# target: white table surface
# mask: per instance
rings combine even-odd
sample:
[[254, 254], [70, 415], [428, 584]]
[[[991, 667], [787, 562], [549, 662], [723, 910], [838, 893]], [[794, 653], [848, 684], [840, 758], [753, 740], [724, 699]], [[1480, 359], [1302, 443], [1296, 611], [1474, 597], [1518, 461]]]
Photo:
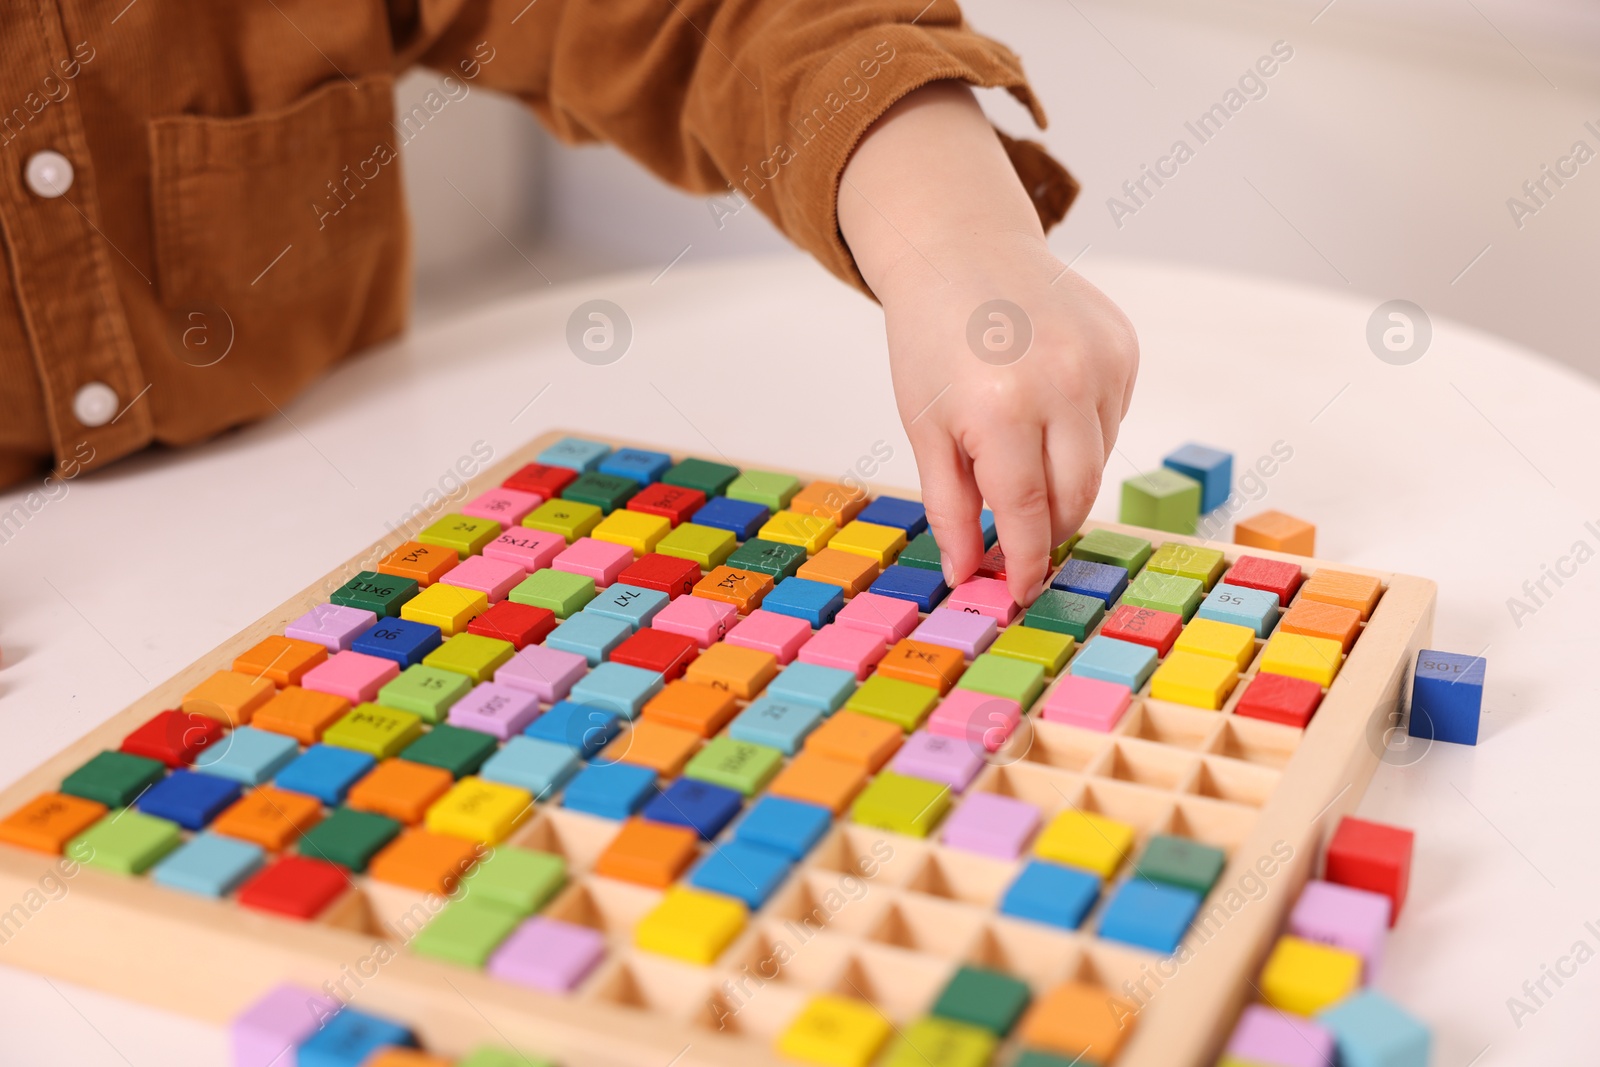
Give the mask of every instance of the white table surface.
[[[1429, 352], [1410, 367], [1380, 363], [1363, 341], [1374, 299], [1173, 267], [1087, 259], [1079, 266], [1129, 313], [1143, 341], [1143, 377], [1094, 514], [1114, 519], [1118, 483], [1191, 438], [1229, 449], [1245, 464], [1283, 440], [1294, 449], [1259, 502], [1316, 521], [1320, 557], [1437, 578], [1441, 587], [1434, 647], [1488, 656], [1486, 714], [1480, 746], [1403, 751], [1379, 770], [1360, 813], [1417, 831], [1412, 891], [1378, 984], [1435, 1028], [1437, 1067], [1593, 1063], [1600, 1030], [1600, 962], [1583, 965], [1517, 1025], [1506, 1002], [1582, 941], [1600, 951], [1600, 856], [1593, 842], [1600, 811], [1600, 709], [1593, 665], [1600, 566], [1584, 565], [1518, 628], [1505, 603], [1581, 540], [1600, 550], [1600, 483], [1593, 454], [1600, 388], [1523, 349], [1438, 320]], [[354, 360], [271, 420], [189, 452], [145, 455], [74, 483], [0, 548], [0, 782], [8, 782], [376, 538], [481, 440], [501, 456], [552, 425], [654, 441], [673, 450], [842, 474], [881, 439], [894, 450], [878, 477], [883, 484], [916, 485], [915, 464], [893, 409], [878, 310], [797, 256], [628, 276], [591, 280], [423, 325], [403, 341]], [[0, 946], [0, 1060], [9, 1065], [213, 1065], [227, 1062], [222, 1030], [6, 967]], [[592, 367], [571, 356], [563, 339], [568, 313], [593, 296], [623, 305], [636, 331], [630, 352], [614, 366]], [[830, 385], [830, 370], [849, 370], [853, 386], [841, 395]]]

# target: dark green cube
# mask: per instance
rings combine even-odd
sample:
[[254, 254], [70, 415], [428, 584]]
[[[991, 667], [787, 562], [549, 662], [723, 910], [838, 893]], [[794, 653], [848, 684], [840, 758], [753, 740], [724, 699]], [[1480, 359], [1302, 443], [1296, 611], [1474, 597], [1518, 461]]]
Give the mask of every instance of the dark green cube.
[[913, 539], [900, 554], [896, 560], [899, 564], [937, 571], [941, 569], [941, 552], [931, 533], [924, 532]]
[[972, 1025], [989, 1031], [1002, 1038], [1008, 1035], [1028, 1005], [1031, 996], [1029, 986], [1024, 982], [1003, 973], [971, 966], [963, 966], [953, 976], [932, 1008], [932, 1015]]
[[1046, 589], [1028, 609], [1025, 618], [1026, 626], [1067, 634], [1082, 642], [1102, 619], [1105, 608], [1104, 602], [1098, 598], [1056, 589]]
[[805, 547], [764, 540], [760, 538], [751, 538], [734, 551], [726, 561], [726, 565], [735, 569], [755, 571], [770, 575], [777, 581], [794, 575], [807, 558]]
[[325, 860], [359, 873], [365, 870], [372, 857], [395, 837], [403, 827], [397, 820], [378, 814], [339, 807], [304, 835], [297, 846], [303, 856]]
[[1012, 1067], [1097, 1067], [1094, 1063], [1079, 1057], [1072, 1059], [1041, 1051], [1028, 1049], [1022, 1051], [1018, 1058], [1014, 1061]]
[[1135, 536], [1097, 529], [1081, 536], [1070, 552], [1072, 558], [1120, 566], [1133, 575], [1147, 562], [1153, 551], [1151, 542]]
[[334, 604], [372, 611], [381, 617], [398, 617], [403, 605], [417, 594], [419, 587], [415, 580], [371, 571], [362, 571], [334, 592], [329, 599]]
[[591, 504], [599, 507], [607, 514], [616, 509], [624, 506], [641, 488], [637, 481], [628, 477], [599, 473], [584, 473], [566, 487], [561, 493], [562, 499]]
[[1187, 839], [1168, 835], [1153, 836], [1135, 865], [1138, 875], [1149, 881], [1191, 890], [1205, 897], [1220, 876], [1226, 861], [1225, 854], [1219, 849]]
[[723, 494], [728, 486], [740, 472], [736, 467], [694, 458], [688, 458], [671, 467], [660, 479], [665, 484], [703, 491], [708, 498]]
[[457, 779], [474, 773], [497, 750], [497, 740], [490, 735], [445, 724], [439, 724], [432, 727], [428, 732], [401, 751], [399, 757], [409, 761], [446, 769]]
[[160, 761], [116, 751], [102, 751], [66, 777], [61, 786], [61, 792], [101, 803], [112, 808], [126, 808], [145, 790], [163, 778], [167, 768]]

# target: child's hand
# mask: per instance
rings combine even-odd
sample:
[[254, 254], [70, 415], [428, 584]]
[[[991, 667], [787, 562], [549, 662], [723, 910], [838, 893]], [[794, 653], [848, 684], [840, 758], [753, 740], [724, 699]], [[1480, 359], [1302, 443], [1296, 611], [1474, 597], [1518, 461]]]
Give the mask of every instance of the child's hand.
[[1110, 300], [1048, 252], [1037, 216], [994, 133], [964, 86], [942, 82], [907, 97], [874, 125], [847, 167], [839, 198], [840, 227], [861, 269], [884, 307], [898, 408], [917, 457], [929, 522], [943, 553], [945, 576], [952, 585], [973, 575], [984, 551], [977, 517], [985, 500], [994, 513], [1011, 595], [1021, 604], [1032, 603], [1048, 574], [1050, 549], [1077, 530], [1093, 502], [1131, 394], [1138, 358], [1133, 328]]

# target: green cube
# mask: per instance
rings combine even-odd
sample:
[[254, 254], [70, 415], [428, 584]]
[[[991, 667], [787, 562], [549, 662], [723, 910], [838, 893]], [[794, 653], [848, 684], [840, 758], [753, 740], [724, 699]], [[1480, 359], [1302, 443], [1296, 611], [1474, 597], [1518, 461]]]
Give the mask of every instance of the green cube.
[[417, 594], [420, 585], [413, 579], [394, 576], [372, 571], [361, 571], [328, 597], [335, 604], [374, 612], [380, 617], [398, 617], [403, 605]]
[[1198, 580], [1208, 592], [1225, 570], [1226, 563], [1223, 551], [1169, 541], [1156, 549], [1146, 565], [1147, 570]]
[[163, 778], [168, 768], [160, 761], [117, 751], [102, 751], [67, 776], [62, 782], [61, 792], [101, 803], [110, 808], [126, 807], [148, 788]]
[[934, 688], [883, 675], [873, 674], [857, 688], [845, 704], [846, 709], [854, 711], [893, 723], [908, 733], [917, 729], [937, 704], [941, 693]]
[[300, 855], [325, 860], [357, 873], [364, 871], [372, 857], [395, 837], [403, 827], [397, 820], [378, 814], [339, 807], [305, 834], [297, 845]]
[[580, 610], [597, 594], [593, 578], [552, 569], [544, 569], [535, 572], [512, 589], [507, 598], [515, 602], [548, 609], [564, 620]]
[[974, 658], [956, 687], [1017, 701], [1025, 711], [1030, 707], [1044, 689], [1045, 669], [1039, 664], [990, 653], [983, 653]]
[[727, 558], [726, 565], [739, 570], [757, 571], [772, 576], [775, 582], [794, 575], [807, 558], [807, 552], [803, 546], [786, 544], [758, 538], [751, 538], [745, 542]]
[[718, 495], [723, 495], [726, 488], [740, 472], [735, 467], [694, 458], [688, 458], [674, 465], [660, 478], [663, 483], [684, 488], [701, 490], [708, 498]]
[[1057, 589], [1045, 589], [1028, 609], [1024, 617], [1024, 623], [1027, 627], [1047, 630], [1068, 635], [1080, 642], [1084, 641], [1105, 615], [1105, 603], [1099, 598]]
[[1083, 535], [1075, 533], [1065, 541], [1058, 544], [1051, 550], [1051, 567], [1059, 567]]
[[446, 724], [438, 724], [404, 749], [399, 756], [411, 762], [438, 767], [449, 771], [457, 779], [472, 774], [496, 751], [498, 743], [491, 735]]
[[619, 507], [623, 507], [640, 489], [639, 483], [632, 478], [602, 473], [586, 473], [579, 476], [561, 492], [561, 499], [594, 505], [607, 514]]
[[514, 656], [516, 649], [510, 641], [462, 631], [450, 637], [423, 658], [423, 665], [438, 669], [456, 672], [475, 683], [489, 682], [496, 670]]
[[762, 471], [746, 470], [733, 479], [728, 485], [725, 494], [729, 498], [763, 505], [773, 512], [785, 509], [800, 488], [800, 481], [791, 475]]
[[483, 899], [527, 917], [542, 908], [564, 885], [567, 877], [566, 864], [563, 858], [554, 854], [507, 845], [499, 845], [489, 857], [478, 864], [462, 881], [465, 896]]
[[1226, 861], [1225, 854], [1219, 849], [1188, 839], [1167, 835], [1153, 836], [1134, 866], [1137, 874], [1146, 880], [1192, 890], [1204, 898], [1220, 876]]
[[737, 740], [723, 734], [705, 745], [686, 765], [682, 775], [739, 791], [747, 797], [758, 792], [776, 775], [782, 764], [782, 753], [776, 748]]
[[931, 1009], [933, 1015], [983, 1028], [1001, 1038], [1010, 1033], [1031, 999], [1030, 987], [1026, 983], [1004, 973], [972, 966], [962, 966], [955, 973]]
[[455, 549], [461, 559], [480, 552], [490, 542], [499, 536], [502, 528], [499, 523], [492, 520], [457, 514], [449, 514], [439, 519], [416, 536], [419, 542]]
[[1106, 530], [1094, 530], [1081, 536], [1069, 552], [1073, 558], [1121, 566], [1133, 575], [1151, 558], [1152, 543], [1142, 538]]
[[1181, 615], [1185, 623], [1191, 619], [1204, 597], [1204, 587], [1199, 580], [1145, 570], [1130, 583], [1122, 598], [1123, 603]]
[[923, 1017], [905, 1025], [891, 1044], [887, 1055], [877, 1063], [884, 1067], [989, 1067], [999, 1041], [989, 1031], [945, 1018]]
[[519, 1051], [510, 1051], [491, 1046], [481, 1046], [457, 1063], [456, 1067], [554, 1067], [553, 1062], [537, 1057], [531, 1058]]
[[415, 663], [380, 689], [377, 703], [415, 714], [430, 724], [444, 719], [450, 707], [473, 688], [472, 679], [457, 671]]
[[[1071, 1059], [1046, 1052], [1030, 1049], [1024, 1049], [1013, 1063], [1011, 1067], [1093, 1067], [1095, 1066], [1079, 1056]], [[1219, 1062], [1218, 1067], [1230, 1067], [1226, 1060]]]
[[877, 774], [855, 799], [851, 809], [851, 818], [855, 823], [916, 837], [926, 837], [940, 821], [951, 806], [951, 789], [946, 785], [885, 770]]
[[931, 570], [941, 570], [941, 552], [931, 533], [925, 532], [914, 537], [897, 557], [896, 562], [902, 565]]
[[64, 855], [82, 864], [125, 875], [140, 875], [183, 843], [180, 828], [176, 823], [127, 808], [113, 812], [73, 839], [66, 848]]
[[1122, 485], [1119, 519], [1122, 523], [1182, 534], [1193, 534], [1200, 514], [1201, 483], [1176, 471], [1164, 467], [1126, 479]]
[[495, 949], [515, 930], [524, 917], [517, 912], [486, 900], [466, 897], [449, 902], [410, 942], [410, 948], [419, 954], [475, 968], [481, 968]]
[[421, 719], [415, 714], [370, 703], [362, 703], [349, 711], [326, 730], [322, 738], [323, 743], [366, 753], [377, 759], [389, 759], [410, 744], [421, 734]]
[[1025, 625], [1009, 625], [990, 646], [987, 652], [1038, 664], [1052, 677], [1068, 662], [1074, 650], [1075, 638], [1069, 634]]

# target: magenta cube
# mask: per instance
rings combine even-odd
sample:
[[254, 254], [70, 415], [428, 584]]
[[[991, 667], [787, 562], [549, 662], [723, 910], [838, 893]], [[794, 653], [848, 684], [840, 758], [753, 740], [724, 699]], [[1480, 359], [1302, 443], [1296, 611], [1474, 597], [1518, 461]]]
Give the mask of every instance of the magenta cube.
[[1063, 677], [1048, 695], [1041, 712], [1043, 719], [1107, 733], [1115, 727], [1131, 704], [1132, 692], [1126, 685], [1083, 676], [1068, 675]]
[[962, 798], [951, 815], [947, 817], [940, 835], [944, 845], [1008, 861], [1015, 861], [1028, 846], [1040, 823], [1041, 813], [1035, 806], [1013, 798], [979, 791]]
[[944, 609], [989, 616], [1001, 625], [1009, 625], [1018, 614], [1019, 608], [1008, 592], [1006, 582], [986, 577], [974, 577], [962, 583], [952, 590], [943, 603]]
[[543, 703], [552, 704], [565, 698], [572, 687], [588, 670], [588, 660], [582, 655], [544, 646], [529, 644], [514, 654], [512, 658], [495, 671], [494, 682], [534, 694]]
[[575, 541], [555, 558], [553, 565], [555, 569], [590, 577], [594, 580], [597, 586], [605, 586], [616, 582], [622, 571], [635, 561], [633, 551], [629, 547], [588, 537], [582, 537]]
[[526, 515], [545, 501], [541, 494], [498, 487], [488, 491], [468, 502], [460, 510], [460, 514], [498, 521], [504, 528], [518, 525]]
[[476, 686], [451, 707], [448, 717], [449, 724], [489, 734], [504, 742], [518, 734], [539, 716], [539, 698], [530, 692], [500, 682], [485, 682]]
[[487, 972], [497, 978], [553, 993], [571, 992], [603, 958], [605, 946], [603, 934], [594, 929], [544, 917], [533, 917], [524, 922], [489, 958]]
[[298, 1061], [297, 1049], [343, 1006], [338, 1001], [310, 988], [284, 983], [274, 988], [239, 1015], [231, 1024], [232, 1063], [238, 1067], [295, 1067]]
[[518, 564], [505, 560], [479, 555], [462, 560], [439, 580], [439, 584], [458, 587], [485, 593], [491, 603], [503, 600], [513, 588], [527, 577], [527, 572]]
[[703, 649], [722, 639], [738, 619], [738, 611], [734, 605], [697, 596], [679, 596], [657, 612], [650, 623], [650, 627], [691, 638]]
[[502, 532], [500, 536], [485, 546], [482, 555], [491, 559], [503, 560], [515, 564], [530, 574], [537, 570], [552, 568], [556, 557], [568, 547], [564, 536], [551, 532], [521, 527], [516, 527]]
[[910, 635], [918, 623], [918, 612], [915, 605], [909, 601], [868, 592], [855, 594], [836, 614], [833, 621], [837, 624], [873, 633], [891, 645]]
[[1365, 983], [1371, 983], [1381, 961], [1388, 932], [1391, 903], [1388, 897], [1381, 894], [1329, 882], [1313, 880], [1306, 884], [1291, 912], [1288, 924], [1289, 933], [1300, 938], [1341, 948], [1362, 956]]
[[317, 605], [288, 625], [284, 631], [287, 637], [323, 644], [331, 653], [349, 649], [355, 637], [371, 628], [377, 622], [377, 615], [373, 611], [346, 606], [326, 603]]
[[771, 653], [785, 666], [793, 661], [803, 645], [811, 638], [812, 632], [808, 623], [801, 619], [764, 610], [757, 609], [740, 621], [727, 635], [725, 640], [729, 644]]
[[927, 730], [934, 734], [963, 741], [969, 748], [991, 752], [998, 750], [1015, 731], [1022, 717], [1022, 707], [1015, 701], [972, 690], [954, 689], [942, 699], [925, 724]]
[[379, 689], [399, 674], [399, 666], [394, 660], [352, 651], [337, 651], [324, 661], [306, 672], [299, 683], [303, 688], [336, 695], [356, 703], [376, 701]]
[[1251, 1005], [1245, 1009], [1226, 1049], [1231, 1056], [1250, 1063], [1272, 1064], [1276, 1067], [1326, 1067], [1336, 1062], [1334, 1051], [1335, 1043], [1331, 1031], [1313, 1021], [1288, 1014], [1264, 1005]]
[[985, 750], [980, 746], [969, 745], [966, 740], [935, 734], [925, 730], [918, 730], [910, 735], [895, 754], [890, 769], [897, 773], [944, 784], [959, 792], [966, 788], [984, 765]]
[[986, 615], [966, 612], [941, 607], [928, 614], [911, 636], [916, 640], [958, 649], [968, 660], [985, 651], [998, 635], [997, 621]]
[[876, 663], [886, 654], [887, 648], [884, 642], [878, 635], [838, 624], [829, 624], [817, 631], [800, 650], [797, 657], [801, 662], [853, 671], [859, 680], [865, 680]]

